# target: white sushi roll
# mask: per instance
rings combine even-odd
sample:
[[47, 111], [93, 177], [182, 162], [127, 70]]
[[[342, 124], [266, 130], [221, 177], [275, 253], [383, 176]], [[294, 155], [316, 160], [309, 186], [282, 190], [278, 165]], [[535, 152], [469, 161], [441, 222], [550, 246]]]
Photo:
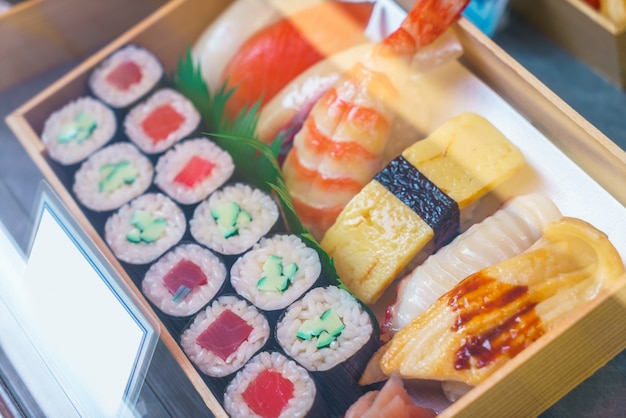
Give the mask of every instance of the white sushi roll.
[[150, 266], [142, 281], [142, 291], [147, 298], [163, 312], [172, 316], [183, 317], [195, 314], [213, 298], [219, 292], [226, 280], [227, 274], [227, 269], [221, 259], [207, 249], [196, 244], [189, 243], [179, 245], [168, 251], [156, 262]]
[[301, 299], [290, 306], [278, 323], [276, 331], [276, 336], [280, 345], [286, 353], [309, 371], [324, 371], [329, 370], [341, 363], [354, 357], [372, 338], [373, 328], [370, 315], [364, 310], [362, 305], [348, 292], [335, 286], [313, 288]]
[[[315, 383], [306, 370], [279, 353], [275, 352], [262, 352], [253, 358], [235, 377], [228, 386], [224, 398], [224, 405], [227, 413], [234, 418], [265, 417], [269, 416], [281, 418], [304, 417], [314, 408], [317, 391]], [[310, 416], [316, 416], [314, 412]]]
[[124, 121], [124, 126], [127, 136], [144, 152], [148, 154], [156, 154], [164, 151], [193, 132], [198, 126], [200, 122], [200, 115], [191, 102], [181, 94], [171, 88], [164, 88], [158, 90], [142, 102], [133, 107], [128, 113]]
[[74, 176], [73, 190], [78, 200], [89, 209], [96, 211], [106, 211], [116, 209], [142, 194], [148, 189], [152, 182], [154, 171], [152, 164], [149, 159], [145, 156], [133, 145], [127, 142], [123, 142], [107, 146], [93, 154], [84, 162]]
[[156, 165], [156, 173], [155, 182], [157, 186], [176, 201], [182, 204], [193, 204], [203, 200], [220, 187], [230, 178], [234, 171], [235, 166], [230, 155], [207, 138], [197, 138], [184, 141], [178, 144], [161, 156]]
[[105, 224], [105, 240], [119, 260], [132, 264], [144, 264], [154, 261], [181, 240], [186, 228], [186, 221], [183, 211], [170, 199], [161, 193], [149, 193], [138, 197], [123, 206], [111, 216], [107, 220]]
[[395, 333], [424, 311], [440, 297], [467, 276], [489, 266], [514, 256], [529, 248], [541, 235], [544, 228], [548, 223], [560, 219], [562, 215], [559, 210], [549, 198], [540, 194], [529, 194], [510, 199], [493, 215], [474, 225], [436, 253], [402, 279], [397, 288], [397, 301], [387, 308], [387, 320], [384, 326], [385, 332]]
[[42, 142], [47, 151], [50, 158], [64, 165], [74, 164], [83, 160], [110, 141], [116, 133], [117, 127], [116, 119], [113, 111], [101, 102], [91, 97], [82, 97], [69, 103], [51, 114], [45, 122], [41, 136]]
[[219, 253], [229, 255], [241, 254], [250, 248], [272, 229], [279, 216], [279, 209], [272, 197], [258, 189], [242, 183], [238, 183], [218, 190], [197, 206], [190, 222], [190, 231], [193, 237], [200, 243]]
[[204, 373], [213, 377], [221, 377], [226, 376], [238, 370], [255, 354], [264, 346], [268, 339], [270, 330], [269, 324], [265, 316], [247, 302], [234, 296], [222, 296], [211, 303], [208, 307], [197, 314], [190, 325], [183, 333], [181, 337], [181, 345], [184, 351], [193, 363]]
[[137, 45], [128, 45], [116, 51], [98, 65], [91, 74], [88, 81], [91, 91], [99, 98], [114, 108], [122, 108], [130, 105], [146, 95], [162, 78], [164, 74], [164, 69], [157, 57], [149, 51]]
[[308, 246], [296, 235], [285, 235], [279, 234], [268, 238], [263, 238], [233, 264], [231, 271], [231, 283], [236, 292], [261, 309], [270, 311], [286, 308], [314, 285], [320, 276], [321, 270], [321, 263], [317, 252]]

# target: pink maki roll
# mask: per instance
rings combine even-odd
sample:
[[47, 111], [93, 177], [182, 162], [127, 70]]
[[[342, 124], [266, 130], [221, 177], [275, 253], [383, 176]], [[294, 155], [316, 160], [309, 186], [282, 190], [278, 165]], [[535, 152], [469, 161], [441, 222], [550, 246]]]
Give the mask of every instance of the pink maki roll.
[[230, 155], [207, 138], [197, 138], [183, 141], [175, 146], [160, 157], [156, 165], [156, 173], [155, 182], [158, 187], [175, 200], [182, 204], [194, 204], [204, 199], [221, 186], [232, 176], [235, 168], [233, 161]]
[[124, 121], [125, 132], [132, 142], [136, 144], [142, 151], [148, 154], [156, 154], [164, 151], [193, 132], [198, 127], [201, 118], [198, 112], [189, 100], [173, 89], [165, 88], [158, 90], [142, 102], [133, 107], [127, 115]]

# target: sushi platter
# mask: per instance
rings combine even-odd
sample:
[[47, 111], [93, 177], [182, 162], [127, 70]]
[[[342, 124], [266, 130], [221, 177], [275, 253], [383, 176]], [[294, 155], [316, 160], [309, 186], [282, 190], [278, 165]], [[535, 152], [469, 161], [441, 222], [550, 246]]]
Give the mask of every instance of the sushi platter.
[[[257, 4], [261, 13], [298, 13], [279, 0], [173, 0], [89, 58], [10, 115], [6, 120], [48, 181], [141, 305], [154, 312], [162, 325], [161, 337], [213, 414], [220, 416], [343, 416], [361, 398], [392, 383], [407, 387], [401, 398], [420, 407], [426, 415], [457, 416], [538, 415], [626, 347], [626, 235], [626, 154], [556, 96], [466, 20], [453, 13], [441, 26], [440, 38], [454, 46], [450, 57], [410, 78], [411, 88], [398, 101], [401, 115], [413, 112], [411, 139], [395, 145], [391, 156], [373, 171], [338, 211], [311, 209], [291, 187], [299, 184], [306, 155], [294, 156], [306, 144], [297, 133], [288, 152], [246, 137], [247, 115], [261, 106], [259, 101], [228, 121], [210, 125], [213, 109], [224, 111], [241, 99], [239, 90], [227, 93], [197, 67], [211, 26], [244, 2]], [[444, 322], [447, 296], [454, 312], [476, 283], [492, 283], [508, 269], [530, 282], [488, 286], [480, 309], [506, 310], [502, 301], [535, 291], [532, 275], [515, 273], [533, 254], [545, 251], [561, 269], [573, 268], [570, 254], [590, 254], [589, 271], [578, 285], [557, 281], [562, 291], [548, 303], [523, 299], [511, 322], [532, 324], [522, 329], [523, 342], [506, 340], [506, 347], [520, 347], [510, 358], [492, 367], [493, 359], [474, 360], [475, 347], [463, 339], [466, 349], [456, 353], [454, 368], [443, 376], [431, 371], [408, 371], [402, 357], [430, 335], [428, 329]], [[483, 265], [465, 273], [408, 319], [404, 317], [420, 303], [401, 299], [415, 284], [401, 278], [427, 276], [426, 265], [451, 263], [456, 245], [485, 253]], [[360, 22], [363, 4], [395, 28], [413, 6], [412, 1], [381, 1], [344, 6]], [[369, 150], [353, 149], [352, 155], [366, 155], [351, 168], [359, 173], [368, 171]], [[461, 331], [478, 313], [461, 313], [450, 328]], [[468, 384], [457, 398], [444, 382], [449, 380]], [[515, 225], [513, 217], [537, 218], [537, 227]], [[384, 46], [366, 51], [386, 66]], [[471, 238], [476, 224], [484, 224], [490, 235]], [[449, 175], [437, 172], [439, 165], [459, 175], [444, 188]], [[330, 200], [341, 193], [323, 190], [314, 197]], [[585, 242], [579, 247], [561, 240], [572, 235]], [[266, 403], [270, 390], [285, 395]], [[309, 110], [312, 115], [324, 106], [322, 99]], [[494, 237], [503, 230], [512, 231], [509, 238]], [[358, 224], [367, 211], [368, 225]], [[510, 244], [513, 254], [500, 256]], [[377, 32], [371, 19], [367, 31]], [[473, 145], [459, 145], [458, 137]]]

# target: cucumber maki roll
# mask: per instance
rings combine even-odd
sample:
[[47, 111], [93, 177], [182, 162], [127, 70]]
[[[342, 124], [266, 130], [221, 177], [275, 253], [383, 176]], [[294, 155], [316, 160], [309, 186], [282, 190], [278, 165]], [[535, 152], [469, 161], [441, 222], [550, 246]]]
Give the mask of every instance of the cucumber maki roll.
[[183, 141], [160, 157], [156, 165], [156, 173], [155, 182], [159, 188], [180, 204], [194, 204], [204, 199], [227, 181], [234, 172], [234, 164], [231, 155], [206, 138], [198, 138]]
[[164, 88], [158, 90], [142, 102], [133, 107], [128, 113], [124, 121], [125, 132], [131, 141], [137, 145], [142, 151], [148, 154], [156, 154], [164, 151], [193, 132], [198, 126], [200, 122], [200, 115], [191, 102], [181, 94], [172, 89]]
[[276, 326], [276, 339], [285, 353], [309, 371], [320, 384], [320, 390], [329, 407], [332, 416], [343, 416], [348, 408], [366, 391], [358, 382], [369, 360], [379, 347], [378, 338], [370, 315], [359, 301], [347, 291], [335, 286], [313, 288], [300, 299], [288, 307]]
[[89, 157], [75, 174], [74, 179], [73, 190], [77, 198], [85, 207], [98, 212], [116, 209], [142, 194], [150, 187], [154, 172], [152, 164], [148, 158], [139, 152], [135, 146], [129, 143], [121, 142], [106, 147], [98, 151]]
[[196, 244], [189, 243], [179, 245], [170, 250], [149, 268], [142, 281], [142, 290], [146, 297], [164, 313], [174, 316], [183, 317], [195, 314], [217, 294], [226, 282], [227, 270], [222, 260], [209, 250]]
[[219, 253], [229, 255], [241, 254], [250, 248], [272, 229], [279, 216], [278, 206], [270, 196], [260, 190], [242, 183], [237, 183], [214, 192], [209, 198], [200, 203], [195, 210], [190, 223], [190, 230], [193, 237], [200, 243]]
[[168, 197], [159, 193], [149, 193], [141, 196], [124, 205], [106, 220], [104, 233], [106, 242], [119, 260], [132, 264], [144, 264], [154, 261], [180, 240], [184, 234], [186, 227], [185, 217], [181, 209]]
[[69, 103], [52, 113], [45, 122], [41, 136], [42, 142], [47, 151], [50, 158], [64, 165], [70, 165], [82, 161], [95, 151], [107, 144], [114, 136], [117, 130], [117, 122], [113, 111], [101, 102], [91, 97], [82, 97]]
[[237, 293], [249, 300], [256, 306], [264, 310], [270, 311], [282, 309], [291, 304], [314, 285], [320, 277], [321, 271], [321, 264], [317, 251], [307, 246], [297, 235], [284, 235], [280, 234], [267, 238], [263, 238], [249, 251], [240, 257], [231, 268], [231, 283]]
[[127, 45], [114, 52], [97, 66], [90, 75], [88, 83], [93, 94], [114, 108], [124, 108], [137, 101], [151, 91], [164, 76], [164, 69], [157, 57], [146, 49], [136, 45]]
[[194, 317], [193, 321], [181, 336], [181, 345], [184, 351], [193, 363], [204, 373], [213, 377], [224, 377], [238, 370], [255, 354], [264, 346], [268, 339], [270, 330], [269, 323], [262, 313], [245, 301], [235, 296], [221, 296]]

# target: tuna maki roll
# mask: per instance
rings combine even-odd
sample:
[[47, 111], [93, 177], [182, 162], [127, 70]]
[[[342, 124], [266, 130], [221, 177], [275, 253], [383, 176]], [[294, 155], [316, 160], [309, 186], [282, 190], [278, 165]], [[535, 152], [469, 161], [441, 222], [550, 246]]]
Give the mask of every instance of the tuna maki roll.
[[268, 238], [263, 238], [253, 248], [238, 259], [231, 268], [231, 283], [237, 292], [261, 309], [269, 311], [282, 309], [291, 304], [316, 283], [320, 276], [321, 270], [321, 264], [317, 251], [307, 246], [297, 235], [275, 235]]
[[190, 134], [198, 127], [200, 120], [200, 115], [191, 102], [181, 94], [172, 89], [164, 88], [158, 90], [144, 101], [138, 104], [130, 110], [124, 121], [125, 131], [128, 137], [144, 152], [148, 154], [154, 154], [163, 152], [174, 144]]
[[124, 108], [137, 101], [155, 87], [159, 81], [163, 78], [164, 72], [162, 65], [155, 55], [143, 48], [136, 45], [127, 45], [112, 54], [98, 65], [91, 74], [89, 80], [89, 86], [94, 95], [115, 108]]
[[262, 352], [253, 358], [235, 377], [227, 388], [224, 399], [224, 405], [227, 413], [233, 418], [246, 417], [274, 417], [285, 418], [289, 417], [318, 416], [313, 410], [317, 399], [317, 390], [314, 382], [305, 369], [299, 366], [295, 362], [276, 352]]
[[70, 165], [82, 161], [92, 153], [106, 144], [114, 137], [117, 129], [117, 122], [113, 111], [101, 102], [91, 97], [83, 97], [71, 102], [51, 114], [45, 122], [41, 136], [42, 142], [47, 151], [50, 158], [64, 165]]
[[227, 270], [222, 260], [209, 250], [193, 243], [179, 245], [170, 250], [151, 266], [146, 273], [142, 282], [142, 290], [146, 297], [163, 312], [170, 315], [182, 317], [194, 314], [204, 306], [219, 292], [226, 280]]
[[270, 196], [260, 190], [242, 183], [237, 183], [214, 192], [211, 196], [198, 205], [190, 222], [190, 230], [192, 235], [196, 240], [219, 253], [229, 255], [241, 254], [250, 248], [272, 229], [279, 216], [278, 206]]
[[234, 164], [230, 155], [211, 141], [205, 138], [186, 140], [178, 144], [160, 157], [156, 165], [156, 175], [155, 182], [157, 186], [172, 198], [182, 204], [194, 204], [204, 199], [227, 181], [234, 172]]
[[132, 264], [144, 264], [154, 261], [180, 240], [184, 234], [186, 227], [185, 217], [181, 209], [168, 197], [159, 193], [149, 193], [141, 196], [124, 205], [106, 220], [104, 233], [106, 242], [119, 260]]
[[184, 351], [194, 364], [204, 373], [213, 377], [224, 377], [238, 370], [258, 351], [264, 346], [269, 337], [270, 328], [267, 319], [255, 308], [245, 301], [234, 296], [222, 296], [214, 301], [205, 309], [196, 315], [192, 323], [183, 333], [181, 337], [181, 344]]
[[73, 190], [78, 200], [89, 209], [96, 211], [106, 211], [116, 209], [145, 192], [151, 184], [154, 172], [152, 164], [148, 158], [141, 153], [133, 144], [121, 142], [106, 147], [91, 155], [81, 166], [75, 175]]

